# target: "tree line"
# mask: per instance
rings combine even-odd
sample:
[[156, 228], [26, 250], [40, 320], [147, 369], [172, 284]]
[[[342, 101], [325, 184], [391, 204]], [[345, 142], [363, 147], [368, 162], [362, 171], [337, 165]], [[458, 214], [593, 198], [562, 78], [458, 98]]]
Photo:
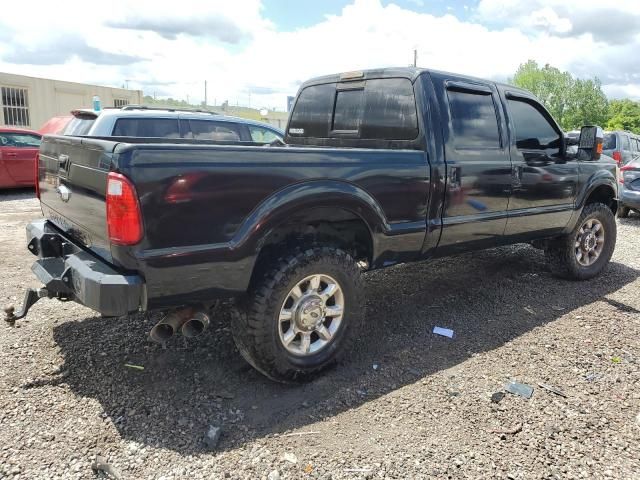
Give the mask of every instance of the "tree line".
[[601, 81], [595, 77], [591, 79], [581, 79], [573, 77], [570, 73], [548, 65], [541, 67], [534, 60], [530, 60], [520, 65], [510, 83], [530, 91], [539, 98], [565, 131], [578, 129], [583, 125], [600, 125], [609, 130], [625, 130], [640, 134], [640, 102], [628, 99], [608, 100], [602, 89]]

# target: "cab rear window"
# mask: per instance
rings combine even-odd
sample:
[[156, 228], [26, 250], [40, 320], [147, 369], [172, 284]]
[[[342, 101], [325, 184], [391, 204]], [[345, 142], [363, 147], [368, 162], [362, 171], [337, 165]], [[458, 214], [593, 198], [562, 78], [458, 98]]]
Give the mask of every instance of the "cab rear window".
[[406, 78], [388, 78], [336, 84], [336, 83], [309, 86], [300, 93], [291, 117], [288, 134], [294, 142], [296, 137], [325, 138], [343, 137], [360, 139], [413, 140], [418, 136], [418, 125], [413, 84]]

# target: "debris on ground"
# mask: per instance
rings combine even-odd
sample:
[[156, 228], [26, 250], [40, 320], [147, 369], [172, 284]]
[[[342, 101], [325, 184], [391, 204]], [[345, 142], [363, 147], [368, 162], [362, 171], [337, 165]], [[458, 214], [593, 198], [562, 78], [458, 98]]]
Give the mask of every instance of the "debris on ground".
[[317, 431], [304, 431], [302, 432], [293, 432], [282, 435], [282, 437], [305, 436], [308, 435], [315, 435], [321, 433]]
[[105, 458], [97, 454], [91, 466], [91, 467], [94, 472], [98, 472], [99, 471], [104, 473], [114, 480], [119, 480], [122, 478], [121, 474], [118, 469], [113, 466], [107, 462]]
[[141, 371], [144, 371], [144, 366], [137, 365], [126, 363], [123, 365], [127, 368], [133, 369]]
[[269, 474], [268, 473], [267, 480], [280, 480], [280, 474], [278, 470], [277, 469], [273, 469]]
[[531, 398], [534, 390], [531, 386], [513, 381], [511, 381], [505, 386], [505, 390], [510, 393], [520, 396], [524, 398]]
[[505, 393], [500, 391], [492, 394], [491, 398], [491, 402], [494, 403], [498, 403], [505, 397]]
[[210, 425], [206, 433], [204, 441], [207, 448], [212, 450], [216, 448], [219, 442], [220, 438], [222, 432], [220, 427]]
[[612, 362], [617, 364], [622, 362], [622, 358], [618, 356], [614, 356], [611, 360]]
[[524, 309], [527, 312], [532, 315], [536, 315], [536, 312], [529, 306], [525, 306]]
[[373, 370], [378, 370], [379, 368], [379, 364], [375, 363], [372, 366]]
[[565, 393], [560, 389], [556, 387], [549, 385], [541, 383], [538, 383], [538, 386], [557, 395], [567, 398], [567, 394]]
[[443, 336], [450, 338], [453, 338], [455, 332], [451, 329], [444, 328], [442, 327], [434, 326], [433, 331], [433, 333], [438, 335]]
[[286, 461], [295, 464], [298, 462], [298, 459], [296, 455], [292, 453], [288, 452], [285, 452], [282, 458]]
[[514, 435], [522, 431], [522, 424], [519, 424], [511, 428], [503, 429], [495, 429], [491, 430], [491, 433], [507, 435]]
[[310, 474], [313, 470], [313, 465], [310, 463], [306, 465], [303, 470], [305, 473]]

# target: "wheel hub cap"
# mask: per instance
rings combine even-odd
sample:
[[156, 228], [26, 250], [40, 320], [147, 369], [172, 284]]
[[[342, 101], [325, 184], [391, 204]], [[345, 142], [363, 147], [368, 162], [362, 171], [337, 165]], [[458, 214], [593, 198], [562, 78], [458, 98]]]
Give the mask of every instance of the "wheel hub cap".
[[301, 330], [310, 331], [312, 330], [321, 323], [325, 315], [325, 309], [321, 298], [316, 296], [311, 296], [301, 301], [297, 309], [295, 321], [297, 325]]
[[344, 309], [344, 295], [341, 287], [334, 278], [324, 274], [315, 274], [307, 277], [300, 281], [290, 290], [281, 307], [278, 320], [278, 332], [280, 340], [285, 349], [291, 353], [300, 356], [312, 355], [329, 345], [335, 338], [342, 321]]
[[575, 253], [576, 259], [581, 266], [590, 266], [598, 260], [603, 249], [605, 241], [605, 231], [602, 223], [594, 217], [585, 221], [578, 232], [575, 243]]

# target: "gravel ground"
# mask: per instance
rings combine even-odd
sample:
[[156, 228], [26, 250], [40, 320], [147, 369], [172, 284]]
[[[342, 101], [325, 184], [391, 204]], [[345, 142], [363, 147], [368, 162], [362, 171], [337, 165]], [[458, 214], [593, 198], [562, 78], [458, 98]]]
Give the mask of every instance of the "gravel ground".
[[[346, 362], [309, 385], [287, 386], [271, 383], [246, 365], [234, 349], [227, 324], [228, 313], [221, 307], [212, 328], [195, 340], [174, 339], [164, 348], [147, 342], [146, 335], [155, 320], [143, 315], [104, 320], [79, 305], [43, 299], [17, 329], [0, 324], [0, 478], [107, 478], [91, 469], [92, 460], [99, 454], [126, 479], [233, 478], [267, 479], [446, 478], [640, 478], [640, 216], [619, 221], [618, 245], [611, 265], [601, 277], [581, 284], [551, 278], [540, 251], [524, 246], [502, 248], [367, 274], [369, 317], [357, 348]], [[24, 225], [41, 213], [31, 191], [0, 195], [0, 304], [19, 301], [25, 287], [38, 285], [29, 269], [33, 259], [24, 246]], [[511, 378], [536, 388], [530, 400], [509, 393], [497, 404], [490, 400]], [[220, 426], [223, 432], [217, 448], [211, 451], [203, 441], [209, 426]], [[454, 329], [453, 340], [430, 333], [435, 325]], [[566, 391], [566, 398], [539, 387], [540, 382]], [[125, 364], [144, 366], [144, 370], [128, 368]]]

